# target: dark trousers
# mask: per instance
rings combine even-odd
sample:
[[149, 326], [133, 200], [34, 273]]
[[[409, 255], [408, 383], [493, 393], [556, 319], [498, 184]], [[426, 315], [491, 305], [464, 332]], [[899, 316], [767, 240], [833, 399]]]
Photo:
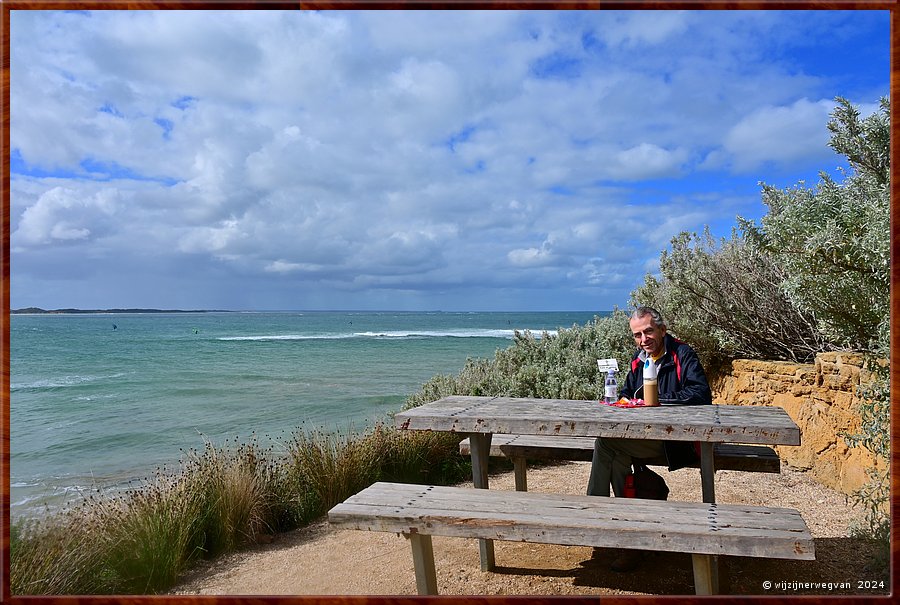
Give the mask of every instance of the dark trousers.
[[663, 456], [665, 452], [663, 440], [644, 440], [613, 438], [598, 438], [595, 443], [590, 477], [587, 490], [587, 495], [610, 496], [610, 483], [617, 497], [623, 497], [625, 478], [632, 470], [632, 459], [652, 458]]

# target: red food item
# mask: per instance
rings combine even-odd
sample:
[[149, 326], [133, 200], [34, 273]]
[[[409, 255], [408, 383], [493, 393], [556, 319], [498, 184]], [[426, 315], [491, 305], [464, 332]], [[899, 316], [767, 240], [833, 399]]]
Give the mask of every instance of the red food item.
[[644, 400], [640, 399], [627, 399], [623, 397], [615, 402], [611, 403], [607, 403], [601, 399], [600, 404], [616, 407], [630, 408], [637, 407], [644, 407]]

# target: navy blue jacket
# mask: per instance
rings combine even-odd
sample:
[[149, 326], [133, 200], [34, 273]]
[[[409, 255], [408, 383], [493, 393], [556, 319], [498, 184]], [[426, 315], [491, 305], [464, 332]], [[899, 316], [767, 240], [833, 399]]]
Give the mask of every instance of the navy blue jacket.
[[[660, 404], [695, 405], [712, 404], [712, 395], [705, 373], [694, 350], [688, 345], [666, 333], [665, 340], [666, 351], [659, 363], [657, 377]], [[664, 441], [669, 470], [675, 470], [693, 464], [698, 458], [693, 442], [683, 441]], [[643, 369], [642, 350], [637, 350], [632, 359], [632, 364], [624, 385], [620, 392], [620, 396], [633, 399], [637, 392], [637, 398], [642, 399]]]

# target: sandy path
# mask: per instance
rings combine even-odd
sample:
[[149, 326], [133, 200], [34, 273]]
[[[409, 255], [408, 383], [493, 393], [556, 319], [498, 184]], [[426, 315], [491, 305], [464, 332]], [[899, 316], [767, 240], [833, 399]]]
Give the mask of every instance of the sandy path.
[[[396, 534], [332, 529], [322, 522], [278, 536], [276, 541], [208, 563], [192, 572], [172, 593], [214, 595], [416, 595], [410, 548], [405, 538]], [[734, 594], [785, 595], [820, 594], [888, 594], [889, 589], [860, 589], [857, 582], [877, 580], [868, 570], [870, 555], [866, 545], [848, 537], [848, 521], [862, 516], [862, 510], [851, 505], [845, 495], [818, 484], [799, 471], [784, 465], [780, 475], [723, 471], [716, 473], [717, 502], [791, 507], [800, 510], [816, 541], [817, 560], [812, 562], [736, 557], [723, 558], [723, 588]], [[503, 595], [694, 594], [690, 556], [666, 553], [649, 553], [638, 571], [628, 574], [610, 572], [605, 561], [590, 560], [591, 548], [502, 542], [495, 542], [497, 571], [480, 571], [477, 540], [435, 537], [433, 541], [440, 594]], [[591, 465], [577, 462], [529, 469], [529, 490], [563, 493], [583, 493]], [[686, 468], [672, 473], [656, 468], [668, 481], [671, 500], [701, 501], [698, 470]], [[844, 588], [764, 588], [764, 582], [849, 583]], [[512, 472], [490, 477], [491, 489], [514, 489]]]

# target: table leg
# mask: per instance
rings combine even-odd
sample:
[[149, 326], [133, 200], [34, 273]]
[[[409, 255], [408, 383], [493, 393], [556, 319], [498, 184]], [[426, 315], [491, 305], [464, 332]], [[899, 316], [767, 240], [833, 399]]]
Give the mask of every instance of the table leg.
[[[492, 435], [488, 433], [474, 433], [469, 435], [473, 478], [474, 488], [488, 489], [488, 462]], [[495, 568], [494, 546], [493, 541], [488, 539], [479, 539], [481, 566], [482, 571], [491, 571]]]
[[714, 464], [714, 448], [712, 442], [701, 442], [701, 458], [700, 462], [701, 466], [701, 476], [702, 498], [703, 502], [708, 503], [715, 503], [714, 475], [715, 471]]
[[514, 468], [515, 490], [518, 491], [527, 491], [527, 462], [525, 457], [521, 456], [514, 456], [512, 460]]

